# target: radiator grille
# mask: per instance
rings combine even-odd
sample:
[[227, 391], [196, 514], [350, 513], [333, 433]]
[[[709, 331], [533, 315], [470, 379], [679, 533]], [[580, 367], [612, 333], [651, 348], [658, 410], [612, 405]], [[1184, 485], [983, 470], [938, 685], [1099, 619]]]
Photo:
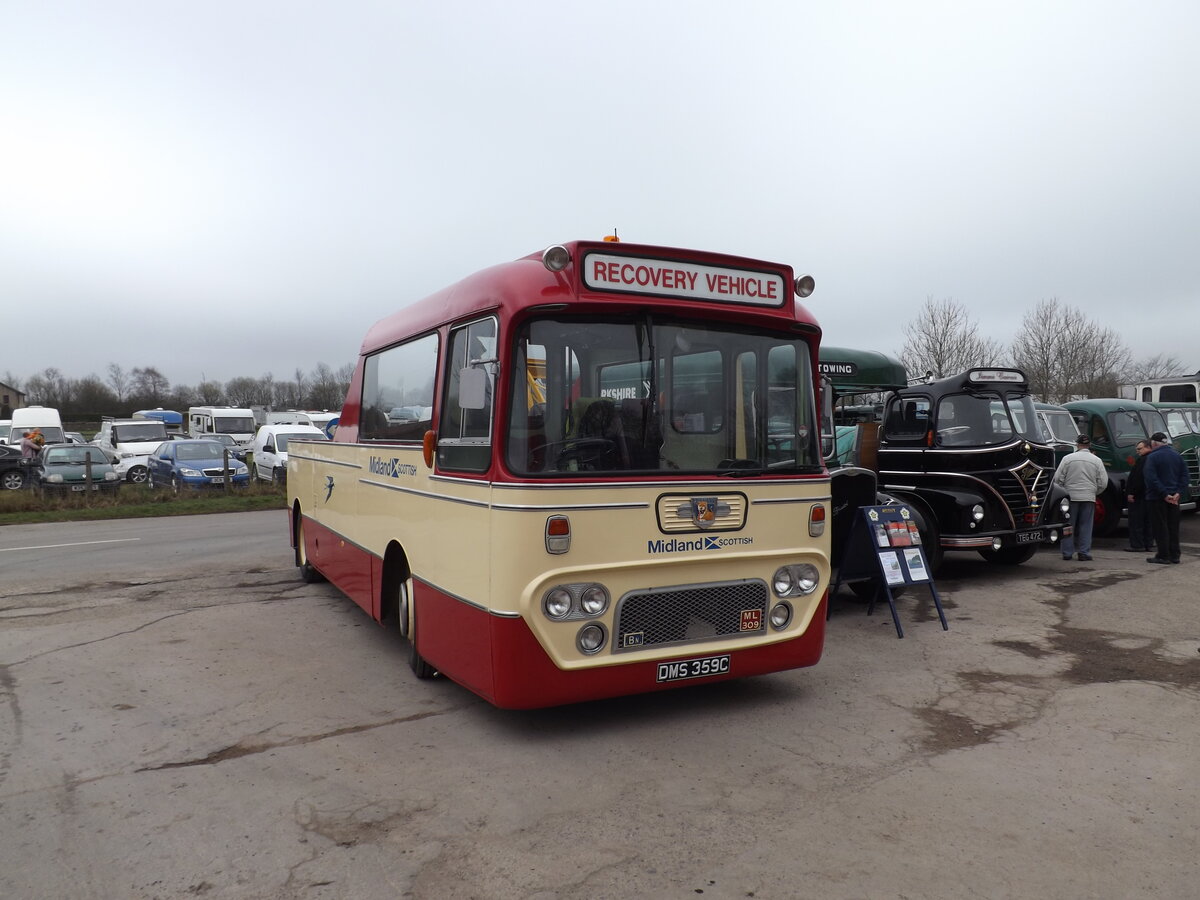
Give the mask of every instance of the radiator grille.
[[1008, 472], [1000, 473], [996, 479], [995, 486], [1012, 514], [1015, 525], [1019, 528], [1039, 521], [1046, 494], [1046, 486], [1050, 483], [1046, 471], [1038, 471], [1031, 482], [1023, 483], [1015, 474]]
[[[643, 647], [693, 643], [759, 633], [765, 631], [768, 591], [766, 583], [760, 580], [744, 580], [735, 582], [692, 585], [632, 592], [621, 598], [616, 614], [615, 652], [639, 649]], [[746, 627], [749, 622], [759, 627]]]

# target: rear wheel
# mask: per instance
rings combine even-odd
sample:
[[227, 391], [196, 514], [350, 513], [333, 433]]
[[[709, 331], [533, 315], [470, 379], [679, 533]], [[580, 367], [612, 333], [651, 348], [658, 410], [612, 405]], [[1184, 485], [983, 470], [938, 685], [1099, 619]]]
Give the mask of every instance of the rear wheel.
[[0, 486], [5, 490], [14, 491], [19, 490], [24, 487], [25, 481], [25, 477], [23, 472], [19, 470], [10, 470], [5, 472], [0, 477]]
[[295, 559], [296, 565], [300, 570], [301, 579], [306, 583], [316, 583], [324, 580], [323, 576], [307, 559], [305, 544], [303, 523], [298, 508], [296, 512], [295, 541]]
[[131, 468], [127, 474], [127, 479], [129, 483], [138, 484], [146, 483], [148, 476], [148, 471], [147, 467], [138, 465]]
[[435, 668], [431, 665], [417, 652], [415, 628], [415, 610], [412, 600], [410, 581], [402, 570], [400, 559], [392, 559], [388, 575], [384, 582], [384, 595], [385, 611], [392, 629], [400, 639], [408, 641], [408, 664], [418, 679], [432, 679], [437, 673]]

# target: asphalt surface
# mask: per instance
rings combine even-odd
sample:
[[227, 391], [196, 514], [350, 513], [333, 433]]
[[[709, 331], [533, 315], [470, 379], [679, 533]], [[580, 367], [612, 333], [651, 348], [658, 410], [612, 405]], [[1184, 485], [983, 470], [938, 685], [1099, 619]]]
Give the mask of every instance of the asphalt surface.
[[328, 584], [303, 585], [293, 569], [284, 515], [278, 512], [0, 529], [0, 895], [9, 898], [695, 898], [1196, 897], [1200, 723], [1199, 517], [1185, 516], [1183, 565], [1150, 566], [1118, 537], [1098, 541], [1092, 563], [1064, 562], [1051, 550], [1014, 569], [990, 566], [974, 555], [950, 554], [937, 583], [951, 627], [942, 632], [927, 592], [915, 588], [898, 603], [906, 637], [898, 640], [885, 605], [872, 615], [849, 593], [834, 598], [824, 660], [809, 670], [531, 713], [500, 712], [447, 680], [415, 681], [399, 644]]

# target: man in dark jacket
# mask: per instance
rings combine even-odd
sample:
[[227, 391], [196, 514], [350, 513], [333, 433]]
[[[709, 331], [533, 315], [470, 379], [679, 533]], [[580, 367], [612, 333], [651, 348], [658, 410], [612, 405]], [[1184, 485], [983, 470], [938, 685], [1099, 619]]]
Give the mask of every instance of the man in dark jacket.
[[1130, 546], [1125, 549], [1129, 552], [1146, 552], [1154, 550], [1153, 528], [1150, 505], [1145, 496], [1144, 466], [1150, 450], [1149, 439], [1138, 441], [1136, 448], [1137, 458], [1131, 470], [1126, 483], [1128, 516], [1128, 529]]
[[1181, 556], [1179, 532], [1181, 498], [1188, 497], [1188, 471], [1182, 456], [1169, 445], [1169, 438], [1162, 432], [1157, 432], [1151, 436], [1151, 452], [1147, 455], [1144, 471], [1146, 495], [1151, 507], [1157, 550], [1156, 556], [1146, 559], [1150, 563], [1167, 564], [1180, 562]]

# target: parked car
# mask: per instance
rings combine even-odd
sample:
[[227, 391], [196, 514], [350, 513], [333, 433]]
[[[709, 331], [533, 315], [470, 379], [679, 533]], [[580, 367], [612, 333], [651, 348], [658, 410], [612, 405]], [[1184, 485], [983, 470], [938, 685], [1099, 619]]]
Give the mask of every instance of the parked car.
[[[183, 488], [198, 489], [212, 487], [223, 487], [226, 474], [225, 445], [218, 441], [204, 439], [164, 440], [148, 458], [148, 478], [151, 489], [168, 488], [178, 493]], [[232, 485], [242, 487], [249, 483], [249, 471], [245, 463], [231, 458], [228, 463], [229, 480]]]
[[[232, 435], [224, 433], [211, 433], [204, 436], [203, 440], [214, 440], [226, 446], [230, 451], [231, 455], [240, 461], [245, 461], [248, 449], [237, 443]], [[180, 436], [175, 439], [187, 439], [186, 436]]]
[[323, 429], [309, 425], [285, 424], [269, 424], [261, 427], [256, 434], [252, 447], [254, 473], [258, 479], [280, 484], [285, 483], [289, 440], [293, 439], [312, 441], [329, 441]]
[[46, 445], [38, 454], [31, 471], [32, 484], [36, 490], [47, 493], [66, 493], [96, 491], [116, 493], [121, 485], [121, 477], [117, 472], [110, 457], [100, 447], [67, 443]]
[[27, 467], [22, 464], [21, 450], [19, 446], [0, 444], [0, 489], [11, 491], [19, 490], [26, 486]]
[[81, 444], [86, 444], [90, 442], [84, 437], [82, 433], [69, 431], [64, 433], [68, 443]]

